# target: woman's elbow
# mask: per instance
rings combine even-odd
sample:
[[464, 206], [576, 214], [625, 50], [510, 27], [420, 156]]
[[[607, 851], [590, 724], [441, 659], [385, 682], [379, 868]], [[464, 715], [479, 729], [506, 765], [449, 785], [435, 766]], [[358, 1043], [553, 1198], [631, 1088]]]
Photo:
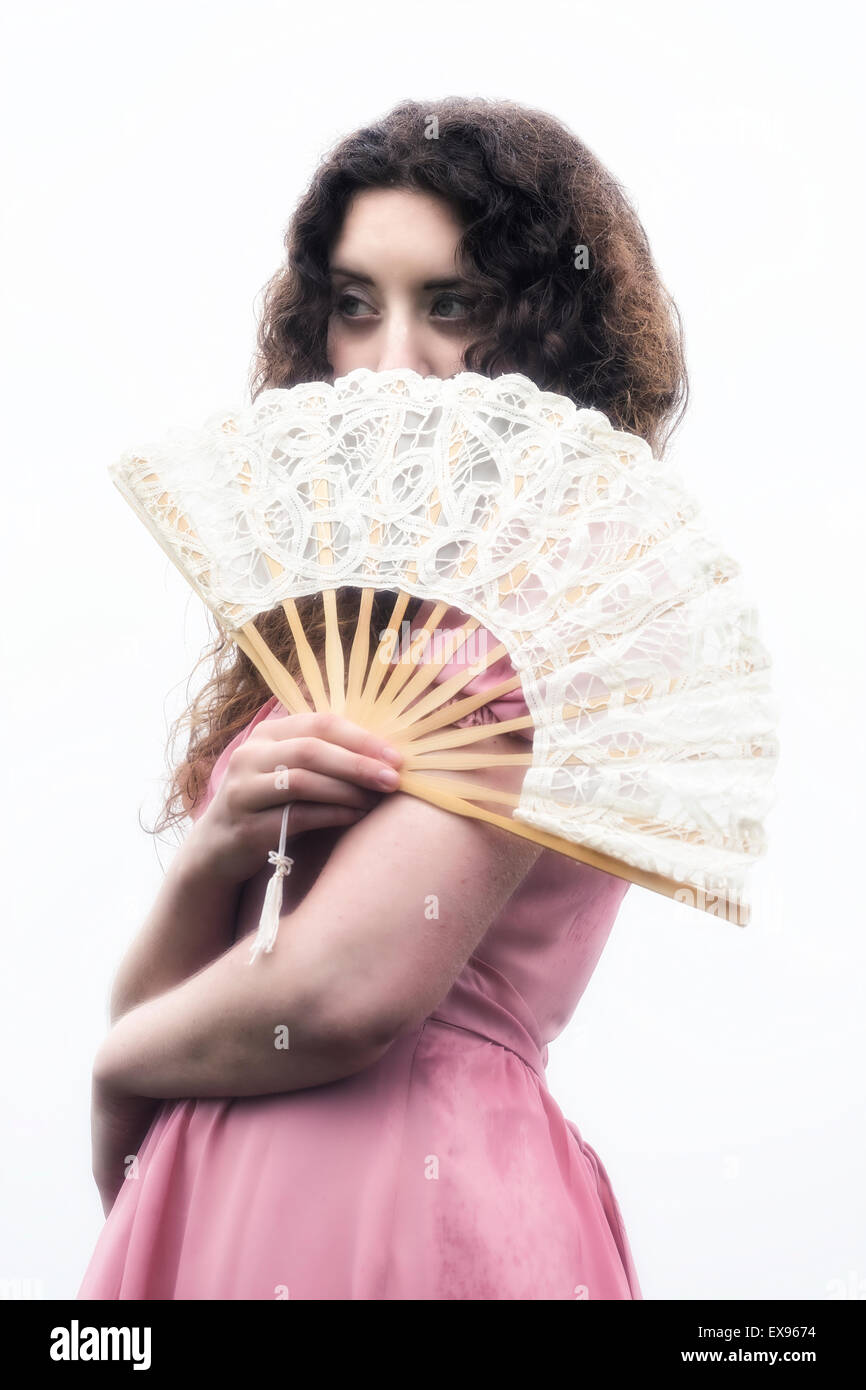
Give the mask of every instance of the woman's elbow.
[[320, 1023], [323, 1035], [333, 1042], [348, 1048], [356, 1047], [361, 1055], [381, 1055], [399, 1038], [418, 1030], [448, 992], [455, 976], [463, 966], [463, 960], [429, 961], [407, 969], [407, 961], [394, 962], [386, 956], [372, 984], [347, 984], [341, 1002], [336, 1002], [332, 992], [330, 1005], [324, 1007]]
[[377, 992], [372, 996], [361, 988], [347, 985], [338, 997], [332, 992], [318, 1001], [317, 1012], [317, 1034], [324, 1045], [340, 1048], [350, 1057], [356, 1056], [361, 1067], [377, 1059], [408, 1029], [412, 1022], [403, 1006]]

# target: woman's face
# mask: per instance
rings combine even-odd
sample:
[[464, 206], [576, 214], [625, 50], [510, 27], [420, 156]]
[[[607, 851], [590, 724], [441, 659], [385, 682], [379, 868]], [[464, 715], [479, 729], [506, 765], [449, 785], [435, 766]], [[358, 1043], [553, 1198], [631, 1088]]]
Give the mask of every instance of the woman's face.
[[404, 189], [371, 189], [358, 192], [352, 199], [330, 257], [332, 300], [328, 331], [328, 357], [335, 379], [360, 366], [379, 372], [392, 368], [410, 368], [423, 376], [447, 378], [461, 370], [464, 351], [471, 341], [466, 316], [471, 304], [469, 286], [462, 280], [456, 263], [456, 248], [462, 229], [449, 205], [435, 196]]

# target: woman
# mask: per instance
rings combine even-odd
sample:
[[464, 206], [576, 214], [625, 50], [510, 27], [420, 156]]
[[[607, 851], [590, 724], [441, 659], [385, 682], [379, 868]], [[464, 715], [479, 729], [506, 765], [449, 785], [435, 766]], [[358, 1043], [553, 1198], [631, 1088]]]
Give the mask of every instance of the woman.
[[[642, 1296], [620, 1213], [605, 1168], [546, 1089], [547, 1044], [566, 1026], [603, 949], [628, 884], [514, 835], [391, 790], [400, 755], [351, 723], [321, 715], [289, 716], [242, 653], [219, 634], [212, 678], [185, 716], [192, 733], [164, 811], [194, 819], [150, 915], [118, 971], [112, 998], [112, 1028], [95, 1061], [93, 1100], [94, 1172], [108, 1217], [78, 1294], [82, 1298], [638, 1299]], [[341, 376], [355, 368], [410, 368], [424, 376], [519, 371], [645, 437], [660, 453], [687, 390], [678, 315], [654, 268], [642, 227], [616, 183], [586, 147], [552, 117], [509, 103], [451, 99], [427, 105], [409, 102], [339, 143], [320, 166], [286, 233], [287, 261], [266, 290], [251, 391]], [[273, 952], [250, 969], [247, 935], [256, 928], [285, 803], [290, 800], [293, 870], [284, 882], [283, 925]], [[518, 689], [467, 719], [502, 720], [527, 711]], [[298, 673], [281, 612], [263, 634]], [[502, 767], [475, 774], [491, 785], [518, 791], [524, 770]], [[514, 671], [504, 658], [461, 692], [490, 687]], [[504, 733], [485, 741], [492, 752], [526, 749], [519, 735]], [[373, 611], [374, 631], [385, 627], [391, 605], [385, 595]], [[407, 616], [420, 627], [432, 606], [414, 599]], [[354, 594], [340, 591], [341, 613], [351, 632]], [[460, 652], [436, 677], [446, 680], [460, 666]], [[304, 620], [314, 629], [314, 598]], [[452, 608], [446, 628], [464, 619]]]

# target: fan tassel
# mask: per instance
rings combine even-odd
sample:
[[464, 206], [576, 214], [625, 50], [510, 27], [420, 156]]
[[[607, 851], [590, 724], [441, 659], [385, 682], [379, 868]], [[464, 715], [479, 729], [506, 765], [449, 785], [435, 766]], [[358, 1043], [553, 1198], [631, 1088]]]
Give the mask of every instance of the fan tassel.
[[260, 952], [271, 952], [277, 937], [282, 906], [283, 892], [283, 880], [289, 873], [294, 861], [285, 854], [287, 823], [290, 807], [287, 803], [283, 811], [279, 849], [270, 851], [267, 861], [275, 866], [273, 875], [268, 884], [263, 904], [256, 937], [252, 946], [249, 964], [253, 963]]

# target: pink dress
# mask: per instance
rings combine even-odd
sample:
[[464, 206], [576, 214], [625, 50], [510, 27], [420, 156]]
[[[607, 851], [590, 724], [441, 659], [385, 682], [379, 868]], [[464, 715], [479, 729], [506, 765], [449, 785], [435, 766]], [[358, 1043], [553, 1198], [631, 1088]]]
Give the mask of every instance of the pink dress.
[[[619, 1206], [602, 1161], [548, 1091], [545, 1072], [549, 1044], [568, 1024], [599, 958], [629, 883], [554, 852], [544, 850], [481, 941], [447, 995], [417, 1031], [402, 1035], [376, 1063], [353, 1076], [310, 1088], [262, 1097], [169, 1100], [161, 1104], [139, 1151], [138, 1177], [124, 1182], [97, 1241], [77, 1296], [81, 1299], [527, 1300], [643, 1299]], [[230, 752], [262, 719], [287, 713], [274, 696], [230, 743], [215, 765], [199, 815], [218, 788]], [[519, 689], [465, 720], [512, 718], [527, 711]], [[514, 675], [507, 657], [469, 684], [464, 694]], [[460, 653], [436, 678], [443, 681], [459, 667]], [[450, 609], [441, 628], [465, 618]]]

